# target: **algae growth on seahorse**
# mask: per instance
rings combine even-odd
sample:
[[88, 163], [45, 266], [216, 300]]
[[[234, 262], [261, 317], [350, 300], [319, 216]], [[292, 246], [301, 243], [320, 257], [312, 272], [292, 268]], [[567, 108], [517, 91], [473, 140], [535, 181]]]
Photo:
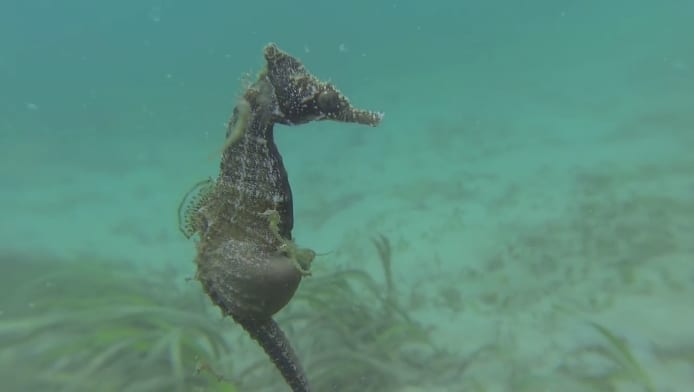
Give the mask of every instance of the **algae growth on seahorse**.
[[319, 80], [310, 73], [299, 60], [282, 51], [273, 43], [263, 49], [266, 64], [255, 81], [243, 93], [234, 110], [228, 125], [218, 177], [198, 183], [186, 196], [179, 211], [182, 232], [188, 237], [197, 236], [196, 276], [212, 301], [246, 330], [266, 352], [293, 391], [310, 391], [308, 379], [286, 336], [272, 317], [290, 301], [303, 277], [310, 274], [310, 266], [315, 254], [312, 250], [297, 246], [291, 234], [294, 223], [292, 194], [287, 174], [273, 136], [274, 124], [299, 125], [314, 121], [331, 120], [377, 126], [383, 114], [353, 108], [347, 98], [331, 84]]

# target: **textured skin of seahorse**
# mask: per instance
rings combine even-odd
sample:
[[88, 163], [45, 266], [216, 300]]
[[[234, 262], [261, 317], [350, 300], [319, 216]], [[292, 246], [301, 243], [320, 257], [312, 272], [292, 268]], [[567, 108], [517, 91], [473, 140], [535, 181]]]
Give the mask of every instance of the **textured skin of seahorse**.
[[199, 235], [197, 246], [197, 278], [213, 302], [238, 323], [258, 342], [295, 392], [309, 392], [308, 381], [288, 340], [271, 317], [291, 300], [303, 276], [307, 275], [314, 254], [311, 250], [296, 248], [291, 234], [294, 222], [292, 194], [287, 174], [273, 136], [275, 124], [296, 125], [318, 120], [331, 120], [353, 122], [374, 126], [380, 122], [381, 114], [353, 109], [348, 100], [334, 87], [313, 77], [298, 60], [271, 44], [265, 48], [266, 66], [252, 85], [248, 87], [236, 106], [230, 120], [220, 166], [219, 176], [193, 211], [191, 232]]
[[283, 376], [285, 380], [292, 390], [297, 392], [302, 391], [309, 391], [309, 386], [308, 381], [299, 361], [286, 336], [274, 320], [270, 319], [262, 323], [252, 322], [241, 324], [247, 331], [252, 338], [261, 346]]

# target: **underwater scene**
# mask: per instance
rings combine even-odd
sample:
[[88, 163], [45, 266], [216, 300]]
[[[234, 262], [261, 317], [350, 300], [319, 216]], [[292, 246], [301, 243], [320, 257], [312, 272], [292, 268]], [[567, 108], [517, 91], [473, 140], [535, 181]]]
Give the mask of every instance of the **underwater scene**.
[[3, 0], [0, 5], [0, 391], [7, 392], [257, 392], [694, 392], [694, 22], [694, 0], [597, 0], [267, 1], [263, 2], [156, 0]]

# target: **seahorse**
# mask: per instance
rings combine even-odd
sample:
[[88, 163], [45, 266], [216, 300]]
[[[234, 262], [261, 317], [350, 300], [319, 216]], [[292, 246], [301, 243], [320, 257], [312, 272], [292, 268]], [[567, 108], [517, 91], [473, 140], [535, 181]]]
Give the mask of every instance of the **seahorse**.
[[179, 214], [185, 224], [181, 228], [187, 238], [197, 234], [196, 277], [213, 303], [245, 329], [264, 350], [294, 392], [310, 392], [307, 377], [288, 339], [272, 317], [292, 299], [302, 278], [310, 274], [310, 266], [316, 254], [311, 249], [297, 247], [291, 235], [294, 223], [292, 194], [287, 173], [273, 136], [275, 124], [298, 125], [314, 121], [331, 120], [377, 126], [383, 118], [382, 113], [353, 108], [348, 99], [334, 86], [313, 76], [298, 59], [279, 49], [276, 44], [270, 43], [264, 49], [265, 65], [254, 82], [243, 93], [235, 107], [228, 124], [218, 177], [198, 184], [195, 192], [187, 194]]

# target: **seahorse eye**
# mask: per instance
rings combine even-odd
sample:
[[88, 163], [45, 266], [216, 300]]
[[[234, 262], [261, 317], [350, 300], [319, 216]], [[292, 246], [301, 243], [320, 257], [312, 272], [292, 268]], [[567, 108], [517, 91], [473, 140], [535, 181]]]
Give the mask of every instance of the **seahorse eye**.
[[328, 90], [320, 93], [317, 98], [318, 109], [325, 114], [332, 114], [337, 113], [341, 110], [341, 106], [342, 102], [340, 95], [336, 91], [332, 90]]

